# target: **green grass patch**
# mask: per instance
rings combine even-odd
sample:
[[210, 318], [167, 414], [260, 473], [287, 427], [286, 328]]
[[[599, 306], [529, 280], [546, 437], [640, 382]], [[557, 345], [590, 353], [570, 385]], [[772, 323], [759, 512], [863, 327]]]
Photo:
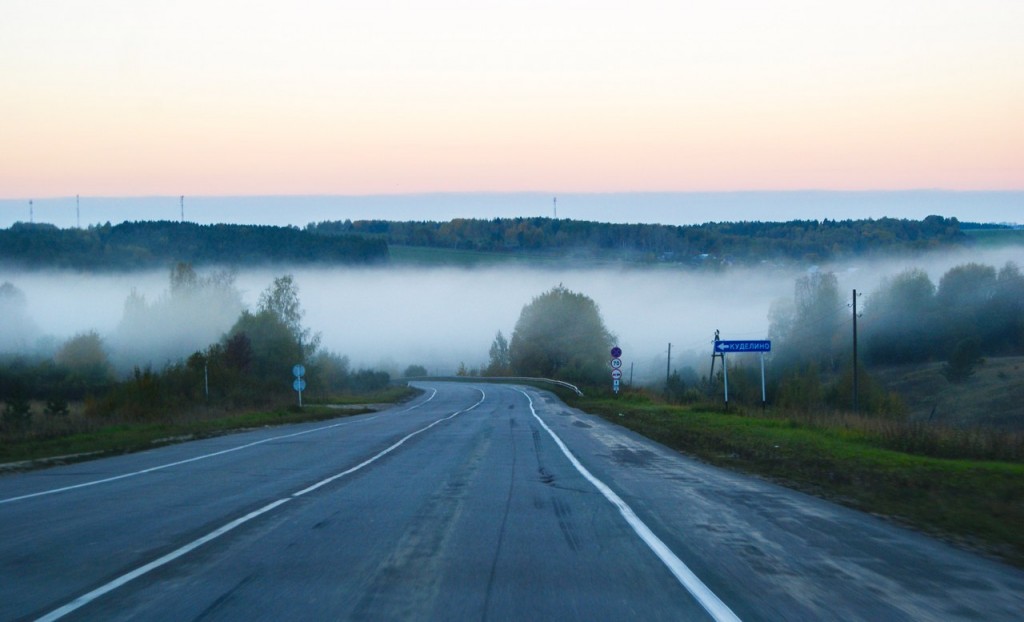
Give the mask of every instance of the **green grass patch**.
[[675, 449], [698, 457], [711, 463], [773, 478], [793, 487], [863, 510], [886, 516], [938, 536], [994, 555], [1024, 568], [1024, 463], [939, 459], [880, 448], [870, 436], [855, 430], [813, 428], [792, 420], [677, 407], [633, 401], [586, 399], [575, 402], [576, 407], [602, 416]]
[[[417, 394], [417, 390], [406, 387], [393, 387], [370, 394], [344, 396], [338, 400], [330, 400], [329, 405], [306, 404], [301, 410], [296, 406], [260, 412], [243, 411], [238, 413], [213, 416], [191, 413], [172, 420], [153, 422], [130, 422], [103, 426], [77, 433], [46, 438], [34, 437], [7, 440], [0, 445], [0, 464], [48, 460], [61, 456], [60, 463], [146, 449], [161, 445], [213, 436], [246, 429], [325, 420], [372, 412], [372, 407], [360, 408], [358, 405], [392, 403], [403, 401]], [[338, 405], [351, 407], [342, 409], [331, 407]], [[28, 464], [23, 468], [30, 468], [36, 465]]]

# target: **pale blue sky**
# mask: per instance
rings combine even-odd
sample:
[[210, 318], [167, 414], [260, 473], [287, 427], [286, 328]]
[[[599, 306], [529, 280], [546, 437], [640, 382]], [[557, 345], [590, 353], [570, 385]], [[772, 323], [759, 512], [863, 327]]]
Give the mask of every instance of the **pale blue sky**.
[[[791, 192], [568, 194], [558, 196], [558, 217], [609, 222], [645, 222], [684, 225], [712, 221], [819, 219], [848, 219], [894, 217], [920, 219], [933, 214], [980, 222], [1024, 222], [1024, 192], [963, 192], [913, 191], [905, 192]], [[554, 195], [544, 193], [487, 193], [344, 197], [185, 197], [185, 220], [205, 224], [221, 222], [302, 226], [311, 222], [352, 219], [427, 220], [449, 220], [456, 217], [483, 218], [527, 216], [554, 216]], [[178, 220], [181, 216], [179, 197], [120, 198], [81, 197], [80, 216], [82, 226], [110, 221], [115, 224], [128, 220]], [[33, 201], [34, 220], [71, 228], [77, 224], [75, 197]], [[0, 200], [0, 228], [29, 219], [28, 200]]]

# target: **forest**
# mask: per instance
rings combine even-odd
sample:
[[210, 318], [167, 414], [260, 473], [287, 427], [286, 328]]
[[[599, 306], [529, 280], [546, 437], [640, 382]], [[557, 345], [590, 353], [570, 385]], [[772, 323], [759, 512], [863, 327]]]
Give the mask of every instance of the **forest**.
[[957, 219], [930, 215], [924, 219], [805, 220], [784, 222], [713, 222], [696, 225], [620, 224], [537, 217], [532, 218], [456, 219], [447, 222], [363, 220], [312, 222], [303, 228], [178, 222], [131, 222], [65, 229], [46, 224], [18, 223], [0, 231], [0, 262], [27, 268], [127, 270], [143, 267], [162, 267], [181, 261], [194, 265], [309, 264], [378, 264], [388, 262], [390, 246], [414, 247], [520, 255], [539, 255], [556, 258], [674, 264], [705, 268], [772, 263], [820, 263], [873, 254], [907, 254], [972, 246], [976, 239], [964, 231], [983, 227], [975, 223], [961, 223]]
[[0, 262], [27, 268], [134, 270], [150, 267], [164, 267], [179, 261], [197, 265], [244, 265], [277, 263], [300, 264], [328, 263], [333, 264], [372, 264], [386, 261], [389, 253], [385, 241], [362, 235], [314, 236], [295, 228], [220, 224], [206, 225], [185, 222], [155, 221], [151, 222], [127, 222], [116, 225], [107, 224], [81, 229], [61, 229], [49, 224], [16, 223], [7, 229], [0, 229]]
[[971, 224], [961, 224], [956, 218], [930, 216], [920, 221], [889, 218], [878, 219], [771, 222], [729, 222], [682, 226], [651, 224], [617, 224], [549, 218], [475, 219], [457, 219], [447, 222], [395, 222], [379, 220], [322, 222], [305, 226], [306, 231], [325, 236], [360, 235], [384, 240], [390, 245], [411, 246], [508, 253], [547, 253], [557, 256], [679, 263], [703, 266], [737, 264], [755, 264], [770, 261], [815, 263], [874, 253], [912, 253], [938, 249], [969, 246], [973, 240], [962, 230]]

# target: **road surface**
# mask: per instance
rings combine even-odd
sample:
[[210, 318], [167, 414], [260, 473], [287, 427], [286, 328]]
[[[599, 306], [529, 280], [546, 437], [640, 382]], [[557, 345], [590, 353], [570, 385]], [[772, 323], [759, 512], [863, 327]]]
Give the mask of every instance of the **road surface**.
[[488, 384], [422, 383], [423, 396], [387, 411], [325, 422], [256, 430], [95, 461], [0, 477], [0, 620], [249, 620], [316, 619], [379, 620], [1020, 620], [1024, 611], [1024, 574], [858, 512], [693, 461], [601, 419], [570, 409], [549, 393], [530, 388]]

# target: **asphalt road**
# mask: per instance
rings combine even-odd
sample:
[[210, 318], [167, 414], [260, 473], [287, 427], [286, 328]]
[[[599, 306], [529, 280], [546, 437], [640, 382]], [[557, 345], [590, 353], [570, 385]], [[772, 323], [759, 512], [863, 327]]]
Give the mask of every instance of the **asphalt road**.
[[0, 620], [40, 619], [165, 620], [633, 620], [1020, 620], [1024, 614], [1024, 573], [884, 522], [807, 496], [692, 461], [628, 431], [569, 408], [546, 392], [510, 386], [436, 383], [420, 385], [427, 391], [415, 401], [377, 414], [235, 434], [118, 457], [0, 477]]

